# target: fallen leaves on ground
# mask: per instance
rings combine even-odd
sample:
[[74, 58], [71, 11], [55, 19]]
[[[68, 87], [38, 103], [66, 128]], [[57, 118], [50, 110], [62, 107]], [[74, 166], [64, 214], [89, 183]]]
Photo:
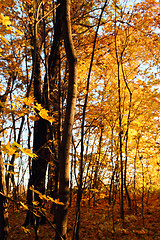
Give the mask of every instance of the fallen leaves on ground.
[[[125, 205], [125, 217], [124, 222], [120, 219], [119, 206], [118, 201], [114, 207], [114, 212], [113, 210], [113, 206], [108, 204], [108, 199], [97, 199], [95, 202], [95, 206], [89, 206], [86, 200], [82, 202], [81, 211], [81, 218], [80, 239], [85, 240], [90, 240], [88, 239], [96, 240], [111, 239], [118, 240], [123, 239], [130, 240], [142, 239], [149, 240], [153, 239], [157, 240], [160, 239], [160, 194], [156, 193], [151, 195], [149, 200], [148, 205], [145, 205], [144, 212], [144, 227], [143, 225], [141, 208], [140, 207], [140, 198], [136, 216], [134, 213], [134, 205], [131, 210], [127, 209], [127, 202]], [[26, 212], [21, 209], [17, 209], [14, 205], [10, 205], [9, 210], [9, 222], [10, 226], [9, 233], [9, 240], [30, 240], [35, 239], [35, 235], [33, 227], [26, 229], [22, 226], [24, 222], [25, 218]], [[72, 239], [73, 232], [75, 220], [75, 215], [76, 203], [75, 198], [72, 202], [72, 206], [69, 207], [68, 218], [68, 240]], [[55, 233], [53, 229], [49, 224], [45, 224], [40, 226], [39, 233], [39, 239], [51, 240], [54, 239]], [[53, 214], [50, 213], [50, 207], [52, 206], [47, 205], [46, 218], [53, 224]], [[114, 229], [113, 226], [113, 212], [114, 214]]]

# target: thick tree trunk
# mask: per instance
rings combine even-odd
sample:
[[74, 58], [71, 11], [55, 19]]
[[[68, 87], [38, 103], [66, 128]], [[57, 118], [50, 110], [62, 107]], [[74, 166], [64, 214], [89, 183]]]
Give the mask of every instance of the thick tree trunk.
[[69, 155], [70, 147], [72, 136], [72, 130], [74, 119], [75, 108], [76, 104], [77, 90], [77, 60], [76, 55], [74, 49], [71, 30], [70, 9], [70, 0], [61, 0], [60, 2], [62, 22], [63, 35], [65, 47], [67, 58], [69, 65], [69, 76], [68, 87], [67, 104], [65, 116], [65, 120], [63, 129], [62, 138], [62, 143], [60, 151], [59, 166], [59, 196], [60, 202], [63, 202], [63, 205], [59, 205], [57, 209], [56, 227], [60, 234], [57, 234], [56, 235], [56, 240], [61, 239], [60, 235], [64, 238], [65, 240], [67, 237], [67, 215], [69, 195]]
[[[48, 121], [45, 120], [40, 117], [39, 120], [35, 121], [34, 125], [33, 144], [33, 152], [37, 154], [38, 157], [36, 159], [32, 159], [32, 172], [29, 180], [27, 197], [27, 201], [28, 205], [32, 206], [32, 202], [33, 200], [32, 195], [33, 195], [30, 189], [28, 189], [32, 186], [36, 191], [37, 189], [40, 193], [44, 194], [45, 188], [45, 180], [47, 165], [47, 159], [48, 155], [47, 146]], [[33, 66], [34, 88], [34, 95], [35, 101], [39, 104], [43, 104], [42, 86], [41, 75], [41, 67], [40, 50], [37, 35], [37, 26], [35, 21], [34, 28], [34, 34], [32, 38], [32, 44], [34, 48], [32, 52]], [[28, 210], [24, 226], [26, 226], [30, 224], [30, 223], [33, 224], [33, 214], [29, 211]], [[41, 206], [41, 201], [38, 195], [34, 193], [34, 200], [38, 201]], [[34, 10], [36, 13], [36, 1], [34, 1], [35, 5], [34, 6]]]
[[[33, 200], [33, 195], [31, 190], [30, 189], [31, 185], [36, 190], [43, 194], [45, 193], [45, 179], [47, 167], [48, 156], [48, 152], [46, 144], [47, 140], [47, 121], [41, 118], [39, 120], [35, 122], [34, 129], [34, 138], [33, 149], [34, 153], [36, 153], [38, 157], [34, 159], [32, 159], [32, 174], [31, 174], [28, 186], [27, 198], [27, 202], [29, 206], [32, 206], [32, 201], [38, 201], [41, 206], [41, 201], [38, 195], [34, 193], [34, 198]], [[24, 226], [26, 226], [30, 224], [30, 223], [33, 224], [33, 214], [29, 211], [28, 210]]]

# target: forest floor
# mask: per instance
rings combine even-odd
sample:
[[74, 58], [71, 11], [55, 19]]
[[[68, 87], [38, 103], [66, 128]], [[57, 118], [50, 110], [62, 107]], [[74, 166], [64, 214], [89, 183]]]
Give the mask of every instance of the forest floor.
[[[80, 240], [86, 240], [90, 239], [95, 240], [103, 240], [107, 239], [108, 240], [112, 239], [117, 240], [128, 240], [145, 239], [143, 240], [153, 239], [157, 240], [160, 239], [160, 193], [152, 193], [149, 198], [147, 206], [144, 198], [144, 218], [142, 218], [142, 207], [141, 198], [137, 199], [137, 215], [135, 215], [133, 206], [131, 211], [127, 207], [125, 202], [125, 218], [123, 223], [121, 219], [119, 211], [120, 207], [118, 203], [115, 204], [113, 211], [113, 207], [108, 204], [108, 200], [104, 198], [102, 199], [96, 196], [95, 206], [88, 206], [88, 200], [83, 199], [82, 203], [81, 214]], [[16, 240], [23, 240], [21, 239], [30, 240], [35, 239], [34, 231], [32, 228], [26, 229], [22, 227], [25, 219], [26, 212], [21, 208], [13, 207], [11, 203], [9, 210], [9, 239]], [[75, 199], [73, 199], [72, 205], [69, 209], [68, 216], [68, 240], [72, 240], [73, 231], [75, 220]], [[45, 224], [40, 226], [39, 233], [39, 239], [50, 240], [54, 239], [54, 230], [49, 224]], [[50, 213], [49, 204], [47, 204], [47, 208], [46, 215], [47, 219], [52, 223], [53, 221], [53, 214]], [[113, 214], [114, 212], [114, 229], [113, 226]], [[125, 199], [126, 203], [128, 201]]]

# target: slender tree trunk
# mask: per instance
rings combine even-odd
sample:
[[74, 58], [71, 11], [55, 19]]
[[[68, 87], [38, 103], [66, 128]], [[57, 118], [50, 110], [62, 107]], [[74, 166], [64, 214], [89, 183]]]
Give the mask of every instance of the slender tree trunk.
[[125, 153], [126, 157], [125, 155], [125, 161], [124, 176], [124, 184], [125, 190], [127, 197], [128, 201], [128, 205], [131, 211], [131, 200], [127, 187], [127, 182], [126, 184], [127, 178], [127, 168], [128, 154], [128, 129], [129, 125], [127, 128], [126, 139]]
[[[3, 193], [1, 194], [0, 195], [0, 240], [7, 240], [8, 234], [8, 210], [7, 201], [6, 197], [5, 197], [7, 194], [6, 181], [4, 169], [4, 165], [2, 156], [1, 145], [1, 140], [0, 143], [0, 193]], [[7, 95], [8, 95], [10, 90], [12, 79], [13, 81], [17, 78], [16, 77], [13, 72], [8, 81], [6, 90], [4, 94], [2, 95], [0, 95], [0, 101], [1, 103], [5, 103], [7, 99]], [[1, 106], [0, 108], [0, 112], [3, 112], [3, 108]], [[5, 196], [3, 196], [4, 194]]]
[[120, 158], [121, 174], [121, 195], [120, 208], [120, 212], [122, 220], [124, 219], [124, 202], [123, 198], [124, 186], [124, 177], [123, 170], [124, 172], [123, 167], [124, 169], [123, 162], [122, 145], [122, 135], [123, 133], [122, 128], [122, 124], [121, 107], [121, 88], [120, 79], [119, 70], [119, 66], [118, 55], [117, 57], [118, 73], [118, 90], [119, 106], [119, 113], [118, 111], [119, 117], [119, 152]]
[[114, 177], [115, 173], [114, 169], [113, 156], [113, 132], [114, 128], [112, 126], [111, 131], [111, 154], [110, 159], [112, 163], [112, 174], [110, 186], [109, 195], [109, 204], [111, 204], [111, 200], [112, 190], [112, 184], [115, 184], [113, 183], [114, 181]]
[[[14, 173], [14, 168], [15, 154], [12, 155], [12, 156], [8, 170], [8, 173], [6, 177], [6, 181], [7, 193], [9, 192], [9, 180], [11, 176], [10, 177], [10, 172], [13, 171]], [[22, 118], [22, 119], [19, 131], [17, 140], [16, 141], [19, 145], [20, 143], [20, 141], [22, 133], [24, 123], [25, 119], [24, 115]], [[12, 182], [14, 182], [14, 178], [12, 178]]]
[[[101, 154], [101, 150], [102, 144], [103, 134], [104, 126], [101, 118], [101, 123], [100, 136], [98, 150], [98, 159], [96, 160], [95, 167], [94, 178], [93, 189], [96, 189], [98, 186], [98, 184], [97, 179], [98, 181], [99, 166]], [[95, 191], [93, 194], [94, 198], [94, 202], [93, 204], [95, 207]]]
[[123, 66], [122, 59], [123, 54], [121, 54], [121, 61], [120, 59], [121, 66], [123, 77], [124, 80], [129, 93], [130, 99], [129, 104], [129, 108], [127, 120], [127, 129], [125, 135], [126, 140], [125, 143], [125, 160], [124, 177], [124, 185], [128, 201], [128, 205], [131, 210], [131, 200], [127, 187], [127, 182], [126, 184], [127, 176], [127, 170], [128, 154], [128, 139], [129, 133], [130, 119], [131, 109], [132, 97], [132, 93], [128, 85], [125, 74]]
[[72, 146], [72, 150], [71, 161], [70, 176], [70, 201], [69, 205], [71, 208], [72, 202], [73, 188], [72, 190], [73, 186], [73, 171], [74, 157], [74, 153], [73, 144]]
[[137, 215], [137, 206], [136, 193], [136, 157], [135, 155], [134, 162], [134, 207], [135, 215]]
[[118, 52], [117, 45], [117, 9], [116, 0], [115, 3], [115, 50], [117, 65], [117, 74], [118, 84], [117, 82], [118, 90], [118, 110], [119, 128], [119, 154], [120, 158], [121, 176], [121, 191], [120, 212], [122, 220], [124, 220], [124, 201], [123, 197], [124, 189], [124, 166], [123, 162], [122, 145], [122, 138], [123, 134], [122, 125], [122, 117], [121, 100], [121, 87], [120, 70], [120, 64]]
[[[4, 196], [0, 194], [0, 239], [2, 240], [6, 240], [8, 235], [8, 213], [7, 204], [7, 200]], [[5, 195], [7, 194], [6, 187], [5, 178], [4, 169], [4, 165], [2, 157], [1, 148], [1, 141], [0, 144], [0, 192]]]
[[136, 191], [136, 171], [137, 165], [136, 167], [137, 154], [139, 150], [139, 145], [140, 137], [138, 137], [137, 142], [136, 149], [136, 153], [134, 159], [134, 207], [135, 215], [137, 215], [137, 206]]
[[117, 166], [116, 164], [114, 171], [112, 168], [112, 176], [110, 185], [109, 196], [109, 204], [111, 204], [112, 199], [113, 201], [113, 196], [112, 187], [112, 185], [114, 189], [115, 181], [114, 183], [115, 179], [114, 181], [115, 177], [115, 174], [117, 170]]
[[143, 156], [140, 156], [140, 160], [142, 165], [142, 181], [143, 179], [142, 188], [142, 211], [141, 209], [142, 217], [143, 227], [145, 227], [145, 223], [144, 212], [144, 179], [145, 181], [144, 177], [145, 178], [144, 174], [144, 170], [143, 159], [142, 161]]
[[[82, 124], [81, 129], [81, 151], [80, 168], [80, 183], [78, 188], [77, 199], [77, 205], [76, 228], [76, 239], [79, 240], [80, 221], [80, 208], [81, 204], [82, 194], [83, 188], [82, 190], [83, 166], [83, 160], [84, 142], [84, 132], [85, 116], [87, 105], [88, 98], [89, 92], [90, 78], [92, 70], [93, 61], [94, 57], [95, 49], [97, 38], [99, 28], [101, 20], [103, 13], [108, 1], [106, 0], [101, 10], [101, 11], [97, 27], [96, 31], [93, 45], [93, 49], [91, 59], [89, 71], [87, 81], [87, 85], [86, 90], [87, 92], [85, 96], [85, 100], [83, 110]], [[74, 239], [74, 236], [73, 237]]]

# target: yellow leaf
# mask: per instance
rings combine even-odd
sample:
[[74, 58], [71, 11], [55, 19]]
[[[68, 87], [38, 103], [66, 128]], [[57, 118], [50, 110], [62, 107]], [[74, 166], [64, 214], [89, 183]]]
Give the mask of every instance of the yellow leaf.
[[1, 12], [0, 17], [0, 22], [2, 22], [2, 24], [6, 26], [11, 24], [11, 23], [8, 16], [4, 16]]
[[21, 206], [23, 206], [23, 208], [26, 208], [24, 209], [29, 210], [27, 205], [26, 205], [22, 202], [20, 202]]
[[3, 39], [1, 40], [7, 43], [9, 46], [9, 41], [4, 37], [0, 34], [0, 38]]
[[3, 20], [3, 24], [6, 25], [6, 26], [11, 24], [10, 19], [9, 21], [9, 17], [5, 17]]
[[95, 192], [100, 192], [96, 189], [90, 189], [90, 191]]
[[64, 203], [59, 201], [60, 200], [56, 199], [55, 200], [52, 198], [48, 196], [48, 199], [55, 203], [56, 204], [60, 205], [64, 205]]
[[25, 233], [29, 233], [30, 235], [30, 230], [29, 229], [22, 226], [21, 227]]
[[[52, 123], [54, 120], [53, 118], [48, 115], [48, 110], [47, 110], [41, 106], [41, 104], [36, 103], [36, 105], [34, 105], [34, 108], [38, 110], [39, 112], [38, 113], [40, 117]], [[35, 113], [37, 112], [33, 109], [33, 110]]]
[[33, 210], [33, 214], [38, 217], [40, 217], [40, 215], [39, 215], [34, 211]]
[[39, 204], [39, 202], [37, 201], [33, 201], [33, 205], [38, 206]]
[[23, 34], [24, 33], [19, 30], [15, 28], [15, 30], [18, 34], [23, 35]]
[[48, 200], [46, 201], [50, 200], [56, 204], [60, 205], [64, 205], [64, 203], [59, 201], [60, 200], [56, 199], [55, 200], [52, 198], [48, 196], [42, 194], [37, 190], [33, 189], [35, 188], [30, 187], [30, 190], [34, 192], [39, 195], [40, 198], [43, 199]]

